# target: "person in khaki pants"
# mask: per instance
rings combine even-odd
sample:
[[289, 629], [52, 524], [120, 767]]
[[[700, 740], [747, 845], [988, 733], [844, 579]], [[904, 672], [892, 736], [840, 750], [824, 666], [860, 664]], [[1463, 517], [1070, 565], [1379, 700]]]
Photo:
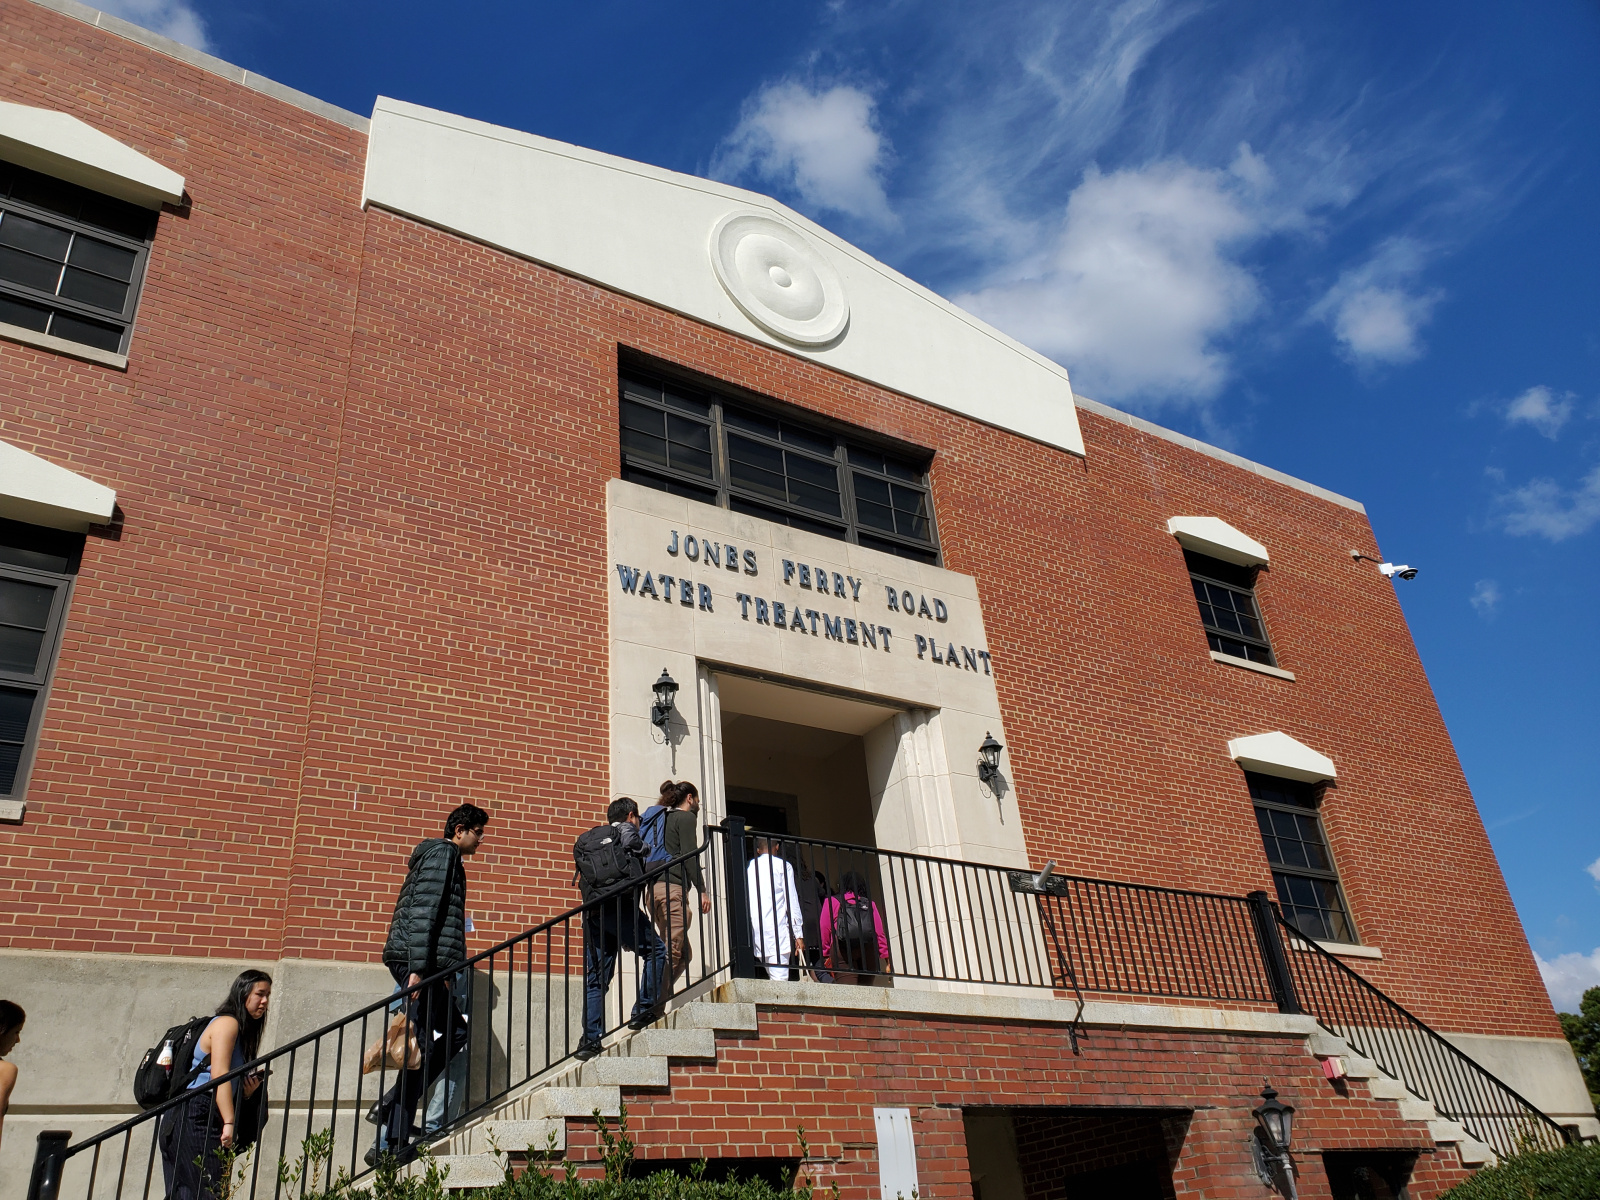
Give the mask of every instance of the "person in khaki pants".
[[[711, 901], [706, 891], [698, 857], [686, 860], [650, 886], [649, 906], [652, 919], [668, 948], [668, 991], [686, 970], [693, 956], [688, 935], [692, 914], [688, 901], [688, 891], [691, 884], [700, 895], [700, 913], [710, 913]], [[699, 792], [692, 783], [680, 782], [672, 796], [662, 796], [668, 810], [665, 817], [664, 849], [670, 859], [695, 851], [700, 845], [697, 816], [700, 806]]]

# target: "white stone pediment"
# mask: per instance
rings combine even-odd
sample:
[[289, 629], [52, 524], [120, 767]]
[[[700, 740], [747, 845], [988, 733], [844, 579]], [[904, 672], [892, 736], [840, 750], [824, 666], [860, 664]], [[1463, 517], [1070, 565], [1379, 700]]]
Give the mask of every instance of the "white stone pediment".
[[68, 113], [0, 101], [0, 158], [63, 180], [152, 209], [159, 209], [163, 203], [182, 204], [185, 184], [184, 177]]
[[0, 517], [62, 530], [84, 532], [90, 525], [108, 523], [112, 517], [116, 500], [116, 491], [0, 440]]
[[364, 201], [392, 210], [955, 412], [1080, 455], [1083, 447], [1067, 370], [1013, 340], [788, 208], [758, 193], [381, 97], [374, 107], [364, 183]]
[[1280, 730], [1231, 740], [1228, 744], [1229, 755], [1243, 770], [1306, 782], [1320, 782], [1336, 779], [1336, 769], [1333, 761]]
[[1270, 563], [1266, 546], [1219, 518], [1206, 516], [1179, 516], [1169, 519], [1167, 527], [1169, 533], [1187, 549], [1242, 566], [1261, 566]]

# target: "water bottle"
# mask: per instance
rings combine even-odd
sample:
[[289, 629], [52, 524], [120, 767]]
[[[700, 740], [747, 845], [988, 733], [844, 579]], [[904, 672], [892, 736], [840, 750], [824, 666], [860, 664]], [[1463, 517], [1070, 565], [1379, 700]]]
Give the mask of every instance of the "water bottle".
[[171, 1039], [164, 1042], [157, 1059], [157, 1064], [170, 1070], [173, 1063], [173, 1049]]

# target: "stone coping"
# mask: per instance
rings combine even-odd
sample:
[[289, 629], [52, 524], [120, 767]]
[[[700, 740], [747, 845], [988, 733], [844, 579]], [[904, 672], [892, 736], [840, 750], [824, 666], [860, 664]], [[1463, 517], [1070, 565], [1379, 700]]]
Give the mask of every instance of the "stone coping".
[[[752, 1003], [764, 1008], [833, 1010], [899, 1016], [1069, 1025], [1078, 1014], [1078, 1001], [1015, 995], [759, 980], [736, 979], [720, 986], [715, 993], [716, 1001]], [[1157, 1004], [1090, 1001], [1083, 1004], [1082, 1025], [1102, 1028], [1141, 1029], [1309, 1037], [1320, 1028], [1311, 1016]]]

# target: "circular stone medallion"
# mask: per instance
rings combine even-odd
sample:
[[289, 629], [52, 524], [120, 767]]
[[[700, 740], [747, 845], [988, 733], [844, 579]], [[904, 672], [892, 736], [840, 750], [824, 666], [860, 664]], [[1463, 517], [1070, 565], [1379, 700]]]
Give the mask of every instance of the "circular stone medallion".
[[839, 276], [812, 240], [795, 227], [765, 214], [747, 211], [724, 216], [712, 230], [710, 250], [713, 267], [721, 284], [746, 315], [771, 334], [797, 345], [816, 346], [831, 342], [841, 334], [849, 321], [849, 308]]

